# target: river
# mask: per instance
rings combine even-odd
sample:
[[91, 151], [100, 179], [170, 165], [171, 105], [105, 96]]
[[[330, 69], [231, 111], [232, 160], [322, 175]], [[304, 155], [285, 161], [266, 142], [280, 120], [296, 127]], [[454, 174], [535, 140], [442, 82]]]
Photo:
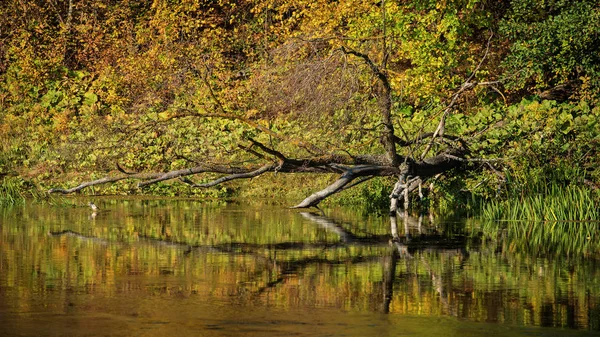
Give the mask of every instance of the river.
[[527, 239], [527, 224], [523, 223], [525, 239], [507, 234], [500, 224], [496, 231], [487, 230], [476, 220], [447, 221], [430, 217], [400, 217], [395, 227], [386, 216], [366, 215], [355, 208], [332, 208], [322, 211], [301, 211], [255, 202], [208, 203], [196, 200], [133, 199], [96, 199], [97, 213], [86, 206], [88, 199], [71, 199], [63, 205], [34, 204], [0, 210], [0, 336], [423, 336], [571, 336], [600, 335], [600, 268], [597, 250], [555, 250], [543, 240], [544, 248]]

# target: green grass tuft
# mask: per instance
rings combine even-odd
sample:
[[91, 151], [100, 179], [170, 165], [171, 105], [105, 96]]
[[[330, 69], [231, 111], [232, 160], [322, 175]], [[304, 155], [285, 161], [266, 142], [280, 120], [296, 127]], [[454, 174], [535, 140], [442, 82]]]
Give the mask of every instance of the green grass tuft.
[[30, 183], [19, 177], [4, 177], [0, 183], [0, 206], [10, 206], [22, 204], [28, 199], [38, 200], [43, 198], [43, 194], [34, 186]]
[[599, 199], [598, 193], [582, 187], [574, 186], [560, 186], [555, 183], [551, 183], [547, 189], [535, 194], [520, 196], [503, 200], [493, 200], [489, 201], [483, 205], [481, 214], [482, 218], [492, 220], [523, 220], [546, 221], [600, 221], [600, 208], [597, 207]]

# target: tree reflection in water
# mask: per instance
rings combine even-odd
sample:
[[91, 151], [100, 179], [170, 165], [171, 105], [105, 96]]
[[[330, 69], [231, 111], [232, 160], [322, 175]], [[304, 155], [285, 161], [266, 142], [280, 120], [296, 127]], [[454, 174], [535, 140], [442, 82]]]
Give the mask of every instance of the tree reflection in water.
[[520, 245], [484, 235], [476, 226], [438, 222], [431, 218], [403, 216], [379, 223], [342, 214], [332, 218], [313, 213], [248, 209], [225, 211], [221, 208], [196, 208], [185, 205], [179, 208], [148, 207], [144, 204], [143, 210], [123, 212], [114, 210], [90, 219], [87, 214], [20, 213], [8, 218], [0, 225], [0, 301], [14, 310], [27, 310], [36, 304], [50, 306], [55, 294], [69, 295], [69, 311], [77, 309], [87, 294], [117, 300], [117, 296], [131, 296], [140, 306], [157, 296], [212, 299], [232, 306], [298, 308], [337, 308], [348, 311], [431, 317], [450, 316], [471, 321], [483, 321], [507, 324], [565, 327], [600, 331], [600, 271], [594, 258], [566, 258], [560, 255], [533, 256], [517, 249]]

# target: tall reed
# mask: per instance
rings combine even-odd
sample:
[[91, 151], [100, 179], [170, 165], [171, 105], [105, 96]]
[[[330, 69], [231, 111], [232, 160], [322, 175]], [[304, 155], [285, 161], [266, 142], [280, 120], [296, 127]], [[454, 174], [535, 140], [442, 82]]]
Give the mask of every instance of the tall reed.
[[526, 194], [503, 200], [491, 200], [482, 205], [482, 218], [493, 220], [523, 220], [546, 221], [600, 221], [600, 209], [598, 206], [599, 197], [598, 193], [585, 188], [574, 185], [570, 185], [565, 187], [561, 186], [557, 183], [550, 183], [547, 187], [533, 194]]
[[14, 178], [4, 177], [0, 185], [0, 206], [12, 205], [22, 203], [25, 199], [23, 192], [21, 187], [20, 180]]
[[43, 195], [33, 184], [29, 183], [18, 177], [4, 177], [0, 183], [0, 206], [9, 206], [24, 203], [26, 199], [40, 200]]

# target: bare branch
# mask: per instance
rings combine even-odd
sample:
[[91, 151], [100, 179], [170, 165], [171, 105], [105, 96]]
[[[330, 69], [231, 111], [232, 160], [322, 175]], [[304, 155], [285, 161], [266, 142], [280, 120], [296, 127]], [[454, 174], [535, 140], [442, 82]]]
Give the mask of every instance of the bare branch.
[[274, 164], [267, 164], [256, 170], [246, 173], [242, 173], [225, 176], [215, 180], [208, 183], [200, 184], [195, 184], [191, 187], [200, 187], [204, 188], [208, 187], [212, 187], [225, 182], [238, 179], [247, 179], [256, 177], [262, 174], [275, 169], [278, 166]]
[[419, 187], [422, 181], [421, 177], [419, 176], [412, 178], [406, 174], [410, 171], [407, 165], [404, 169], [401, 165], [401, 173], [398, 180], [394, 186], [393, 190], [390, 196], [390, 211], [389, 215], [395, 218], [398, 207], [398, 204], [403, 198], [405, 202], [405, 209], [409, 208], [408, 207], [408, 194], [418, 187]]
[[362, 177], [362, 178], [356, 181], [351, 184], [346, 186], [342, 189], [339, 191], [341, 192], [345, 190], [349, 189], [358, 185], [374, 178], [376, 177], [374, 176], [365, 176], [367, 177]]
[[164, 173], [140, 173], [138, 174], [129, 174], [111, 177], [106, 177], [99, 179], [83, 183], [75, 187], [69, 189], [65, 189], [55, 188], [48, 190], [47, 193], [57, 193], [68, 194], [77, 192], [85, 188], [102, 184], [116, 182], [129, 178], [134, 179], [151, 179], [159, 176]]
[[331, 195], [342, 191], [344, 187], [358, 177], [376, 175], [380, 176], [385, 175], [389, 175], [397, 173], [397, 168], [377, 166], [361, 165], [350, 168], [340, 176], [340, 178], [324, 189], [313, 194], [305, 199], [299, 204], [291, 208], [304, 208], [315, 207], [323, 200]]
[[248, 139], [255, 145], [265, 152], [274, 156], [282, 161], [286, 161], [287, 159], [283, 154], [278, 151], [275, 150], [270, 148], [263, 144], [251, 138]]
[[[359, 52], [342, 46], [341, 50], [346, 54], [353, 55], [360, 58], [365, 62], [372, 72], [379, 80], [383, 88], [382, 107], [381, 116], [384, 127], [384, 131], [382, 137], [383, 143], [388, 159], [393, 166], [399, 166], [399, 161], [396, 150], [395, 143], [394, 125], [391, 119], [392, 99], [391, 95], [392, 89], [387, 75], [370, 59], [368, 55]], [[407, 139], [406, 133], [400, 125], [400, 129], [405, 139]]]
[[136, 174], [133, 172], [127, 172], [124, 168], [123, 169], [117, 161], [116, 166], [118, 171], [125, 174], [129, 175]]
[[[399, 168], [391, 166], [382, 156], [372, 155], [360, 155], [353, 157], [347, 156], [331, 155], [306, 159], [283, 159], [278, 163], [271, 163], [260, 166], [246, 166], [236, 167], [221, 165], [201, 165], [195, 167], [165, 172], [151, 173], [120, 174], [82, 183], [75, 187], [68, 189], [55, 188], [48, 191], [48, 193], [73, 193], [92, 186], [128, 179], [143, 180], [137, 184], [141, 187], [164, 181], [204, 173], [219, 173], [229, 175], [205, 184], [198, 184], [184, 180], [188, 184], [198, 187], [209, 187], [228, 181], [236, 179], [249, 179], [270, 171], [275, 171], [285, 173], [301, 172], [306, 173], [344, 173], [337, 181], [325, 189], [310, 196], [294, 208], [302, 208], [315, 206], [326, 197], [357, 185], [375, 176], [388, 176], [400, 174]], [[411, 174], [419, 175], [424, 179], [439, 173], [444, 172], [459, 165], [464, 161], [459, 150], [439, 155], [420, 162], [411, 162], [410, 167]], [[351, 183], [357, 177], [363, 177], [359, 181]]]
[[423, 152], [420, 158], [423, 160], [431, 148], [435, 139], [439, 135], [443, 135], [445, 128], [445, 122], [447, 115], [451, 112], [453, 107], [456, 103], [458, 99], [465, 91], [474, 87], [477, 83], [471, 81], [479, 70], [483, 63], [489, 53], [490, 46], [493, 32], [488, 39], [485, 52], [480, 61], [474, 70], [471, 74], [461, 86], [457, 92], [453, 95], [450, 102], [446, 107], [443, 112], [438, 126], [432, 136], [430, 141]]
[[[418, 137], [411, 140], [405, 141], [399, 138], [395, 137], [396, 144], [403, 147], [408, 146], [419, 143], [423, 141], [427, 138], [432, 136], [435, 134], [432, 132], [423, 134]], [[462, 148], [467, 149], [468, 147], [466, 142], [462, 138], [452, 135], [443, 134], [439, 134], [438, 137], [450, 142], [454, 141], [459, 143]]]
[[491, 162], [504, 161], [509, 160], [506, 158], [492, 158], [488, 159], [482, 158], [464, 158], [456, 156], [451, 154], [445, 153], [441, 154], [441, 155], [447, 158], [463, 162], [480, 162], [487, 163]]
[[483, 56], [478, 64], [475, 69], [466, 81], [465, 80], [466, 83], [471, 81], [474, 77], [481, 67], [484, 61], [489, 53], [491, 42], [492, 39], [494, 35], [493, 32], [490, 32], [490, 35], [487, 41], [486, 48], [485, 52]]
[[222, 173], [231, 174], [246, 173], [250, 169], [237, 168], [233, 168], [222, 166], [214, 166], [210, 167], [204, 166], [195, 166], [197, 167], [183, 169], [179, 170], [175, 170], [163, 173], [159, 176], [150, 180], [144, 181], [139, 183], [137, 187], [143, 187], [152, 184], [181, 177], [203, 173], [211, 172], [212, 173]]
[[239, 148], [248, 152], [260, 159], [266, 159], [266, 157], [265, 156], [261, 154], [256, 151], [252, 150], [250, 147], [246, 147], [242, 145], [238, 145], [238, 149]]

